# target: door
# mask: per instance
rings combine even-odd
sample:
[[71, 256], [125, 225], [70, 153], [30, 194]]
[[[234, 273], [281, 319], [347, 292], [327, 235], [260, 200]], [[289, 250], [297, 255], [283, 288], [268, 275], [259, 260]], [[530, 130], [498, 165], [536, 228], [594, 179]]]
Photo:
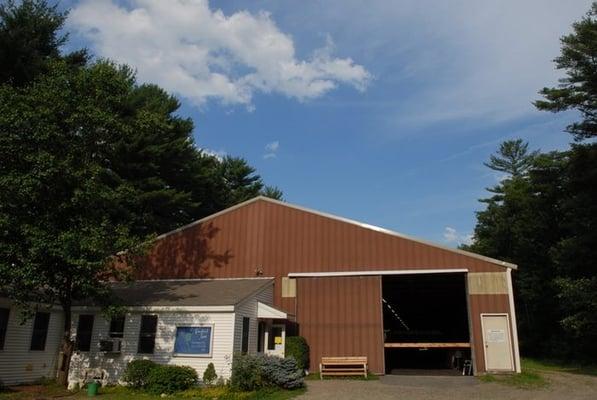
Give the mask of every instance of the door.
[[280, 357], [284, 357], [285, 349], [285, 325], [281, 324], [272, 324], [266, 332], [266, 340], [267, 346], [265, 352], [266, 354], [279, 356]]
[[486, 371], [514, 371], [508, 315], [504, 314], [481, 314], [482, 321], [483, 337], [485, 356]]

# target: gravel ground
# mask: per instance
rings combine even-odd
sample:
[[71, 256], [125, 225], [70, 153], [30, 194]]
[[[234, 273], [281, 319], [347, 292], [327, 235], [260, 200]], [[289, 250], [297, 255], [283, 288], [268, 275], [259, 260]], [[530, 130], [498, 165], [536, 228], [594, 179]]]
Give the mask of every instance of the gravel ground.
[[549, 382], [548, 387], [539, 389], [521, 389], [498, 383], [483, 383], [472, 377], [416, 376], [385, 376], [376, 381], [340, 380], [308, 381], [308, 389], [306, 393], [298, 398], [303, 400], [332, 399], [348, 400], [353, 399], [390, 399], [433, 400], [437, 399], [480, 400], [516, 400], [520, 399], [527, 400], [597, 400], [597, 377], [556, 372], [543, 373]]

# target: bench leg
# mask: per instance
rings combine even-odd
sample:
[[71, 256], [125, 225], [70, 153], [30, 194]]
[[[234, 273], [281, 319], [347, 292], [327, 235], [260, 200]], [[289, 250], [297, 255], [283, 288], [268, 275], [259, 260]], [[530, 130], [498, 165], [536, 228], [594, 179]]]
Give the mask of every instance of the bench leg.
[[323, 379], [322, 365], [320, 362], [320, 380], [324, 380]]

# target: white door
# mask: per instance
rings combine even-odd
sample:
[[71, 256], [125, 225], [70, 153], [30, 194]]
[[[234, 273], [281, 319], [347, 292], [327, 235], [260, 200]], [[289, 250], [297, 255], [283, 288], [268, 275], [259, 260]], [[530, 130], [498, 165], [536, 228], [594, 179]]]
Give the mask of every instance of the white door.
[[485, 350], [485, 361], [487, 371], [514, 371], [508, 315], [489, 315], [482, 315], [482, 320], [483, 338]]
[[265, 333], [265, 344], [266, 342], [265, 351], [266, 354], [275, 355], [280, 357], [284, 357], [285, 349], [285, 325], [281, 324], [272, 324], [269, 328]]

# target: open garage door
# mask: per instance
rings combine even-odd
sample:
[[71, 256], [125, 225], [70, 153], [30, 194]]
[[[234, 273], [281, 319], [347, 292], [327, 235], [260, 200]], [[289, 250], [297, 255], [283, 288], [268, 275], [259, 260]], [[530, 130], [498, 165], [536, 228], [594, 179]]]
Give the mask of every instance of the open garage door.
[[387, 374], [453, 374], [472, 373], [469, 325], [466, 296], [465, 273], [441, 273], [437, 274], [392, 275], [382, 276], [382, 292], [384, 335], [385, 366]]

